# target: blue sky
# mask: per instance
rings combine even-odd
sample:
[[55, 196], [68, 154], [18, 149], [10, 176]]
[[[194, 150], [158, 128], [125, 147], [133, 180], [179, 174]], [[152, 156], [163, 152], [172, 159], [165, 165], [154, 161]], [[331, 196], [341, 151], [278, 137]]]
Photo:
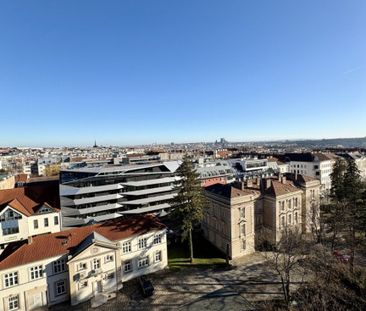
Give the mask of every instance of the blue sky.
[[30, 1], [5, 0], [0, 2], [0, 146], [91, 145], [96, 138], [100, 145], [210, 141], [222, 137], [234, 141], [277, 139], [366, 136], [366, 1], [361, 0], [243, 1], [186, 0], [182, 1], [165, 0], [97, 1], [92, 0]]

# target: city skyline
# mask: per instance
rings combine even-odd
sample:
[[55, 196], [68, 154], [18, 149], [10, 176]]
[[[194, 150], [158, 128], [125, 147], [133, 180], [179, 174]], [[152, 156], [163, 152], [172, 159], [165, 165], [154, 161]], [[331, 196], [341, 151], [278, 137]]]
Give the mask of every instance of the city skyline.
[[92, 145], [95, 139], [102, 145], [136, 145], [157, 143], [214, 141], [223, 136], [229, 141], [250, 141], [365, 137], [366, 95], [366, 44], [363, 31], [366, 27], [366, 3], [362, 1], [328, 2], [308, 1], [296, 4], [291, 1], [278, 1], [261, 5], [257, 3], [209, 1], [188, 1], [184, 5], [167, 1], [109, 1], [108, 6], [98, 1], [59, 2], [37, 1], [30, 3], [14, 1], [1, 4], [0, 19], [2, 48], [0, 52], [0, 101], [1, 105], [0, 146], [67, 146]]

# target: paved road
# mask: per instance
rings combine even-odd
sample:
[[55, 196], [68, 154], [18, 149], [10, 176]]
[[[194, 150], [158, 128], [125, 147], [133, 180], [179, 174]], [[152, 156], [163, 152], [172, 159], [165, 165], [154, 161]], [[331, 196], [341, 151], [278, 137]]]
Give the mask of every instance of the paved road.
[[[128, 281], [117, 297], [97, 309], [101, 311], [128, 310], [201, 310], [210, 307], [210, 310], [253, 310], [255, 305], [255, 301], [281, 296], [281, 287], [277, 275], [273, 273], [262, 259], [257, 259], [257, 264], [251, 264], [247, 262], [241, 263], [237, 266], [229, 269], [224, 268], [212, 269], [206, 269], [194, 267], [189, 267], [178, 270], [166, 270], [150, 275], [155, 288], [155, 293], [152, 297], [143, 299], [138, 288], [137, 280]], [[72, 311], [91, 310], [88, 304], [73, 308], [58, 307], [53, 310], [65, 310]], [[212, 309], [213, 305], [217, 308]]]

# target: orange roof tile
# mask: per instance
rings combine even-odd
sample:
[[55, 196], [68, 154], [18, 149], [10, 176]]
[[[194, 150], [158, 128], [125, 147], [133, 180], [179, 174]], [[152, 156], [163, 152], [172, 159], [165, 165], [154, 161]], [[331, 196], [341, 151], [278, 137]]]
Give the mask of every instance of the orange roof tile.
[[301, 189], [297, 188], [291, 181], [287, 181], [284, 183], [281, 182], [277, 180], [271, 180], [271, 186], [267, 189], [265, 191], [266, 194], [277, 197], [278, 196], [284, 195], [289, 193], [301, 191]]
[[13, 201], [15, 200], [18, 202], [13, 202], [13, 206], [12, 207], [22, 213], [28, 216], [34, 214], [36, 210], [40, 203], [38, 203], [34, 201], [25, 194], [25, 188], [21, 187], [23, 188], [16, 188], [12, 189], [0, 190], [0, 210]]
[[137, 215], [139, 216], [123, 217], [119, 218], [102, 223], [72, 229], [51, 234], [36, 236], [32, 238], [32, 242], [29, 244], [25, 241], [11, 243], [0, 256], [0, 270], [7, 269], [48, 258], [57, 256], [66, 255], [73, 251], [90, 233], [95, 232], [112, 241], [118, 241], [139, 234], [143, 234], [153, 230], [158, 230], [166, 227], [153, 215]]

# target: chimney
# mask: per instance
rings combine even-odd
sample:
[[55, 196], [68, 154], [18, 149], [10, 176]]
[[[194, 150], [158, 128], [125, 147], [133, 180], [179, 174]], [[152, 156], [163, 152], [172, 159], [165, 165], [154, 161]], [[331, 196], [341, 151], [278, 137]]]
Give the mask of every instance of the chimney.
[[266, 189], [270, 188], [271, 184], [271, 179], [269, 178], [264, 178], [262, 179], [261, 180], [260, 186], [261, 190], [261, 191], [265, 191]]
[[286, 184], [286, 176], [282, 176], [282, 178], [281, 183]]
[[247, 182], [247, 187], [253, 187], [253, 182], [251, 178], [247, 179], [246, 184]]
[[233, 186], [236, 188], [240, 190], [244, 190], [245, 189], [245, 185], [244, 181], [242, 181], [238, 180], [240, 181], [235, 181]]
[[33, 240], [33, 238], [34, 237], [30, 236], [28, 238], [28, 243], [29, 245], [32, 244]]
[[271, 186], [271, 182], [272, 182], [270, 178], [266, 178], [268, 179], [265, 179], [266, 183], [266, 189], [270, 188]]

